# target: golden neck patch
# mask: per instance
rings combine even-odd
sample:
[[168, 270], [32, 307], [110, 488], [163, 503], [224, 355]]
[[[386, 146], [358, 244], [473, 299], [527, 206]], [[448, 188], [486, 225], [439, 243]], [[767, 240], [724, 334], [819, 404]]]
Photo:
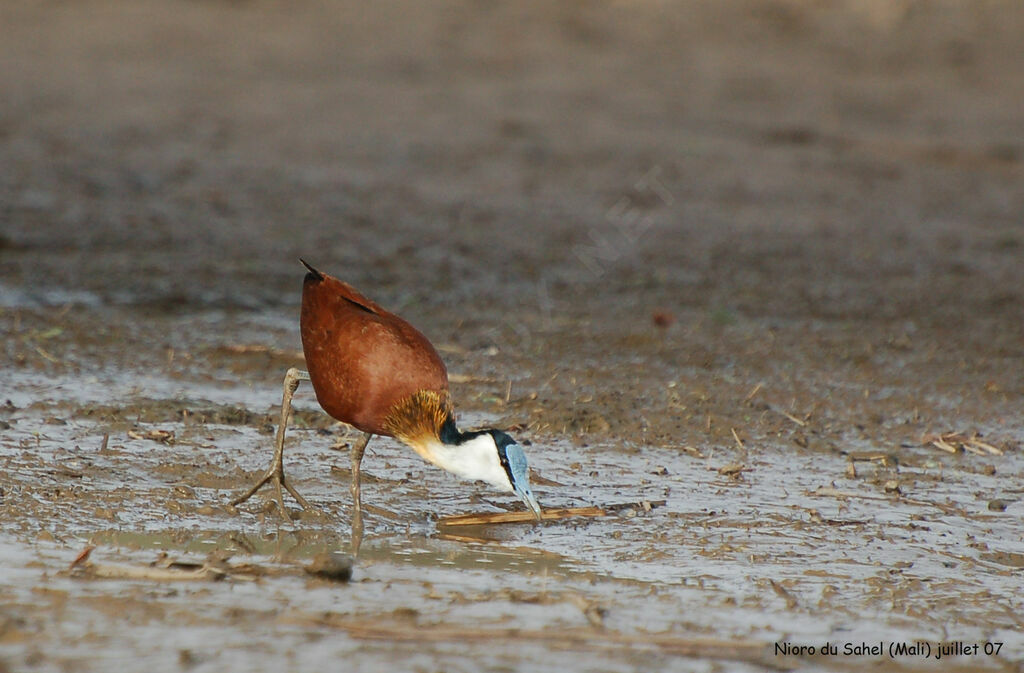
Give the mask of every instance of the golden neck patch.
[[437, 441], [440, 435], [442, 425], [453, 414], [449, 394], [423, 390], [403, 399], [394, 405], [384, 421], [384, 428], [393, 436], [415, 448], [430, 440]]

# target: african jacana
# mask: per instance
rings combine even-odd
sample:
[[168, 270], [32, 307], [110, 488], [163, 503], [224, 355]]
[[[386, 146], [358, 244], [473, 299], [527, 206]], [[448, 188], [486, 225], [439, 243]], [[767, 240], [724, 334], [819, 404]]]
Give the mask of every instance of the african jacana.
[[281, 511], [284, 515], [282, 484], [306, 510], [312, 507], [285, 479], [282, 460], [285, 432], [292, 397], [300, 381], [310, 379], [320, 406], [332, 417], [353, 426], [365, 433], [351, 448], [351, 491], [353, 499], [353, 537], [361, 536], [360, 463], [367, 444], [373, 435], [392, 436], [409, 446], [425, 460], [467, 479], [483, 481], [500, 491], [516, 493], [539, 519], [542, 512], [530, 488], [527, 459], [522, 449], [507, 433], [492, 429], [462, 432], [457, 429], [450, 397], [446, 367], [429, 340], [405, 320], [374, 303], [346, 283], [320, 272], [301, 259], [308, 272], [304, 279], [300, 320], [301, 337], [308, 373], [291, 367], [285, 375], [280, 424], [276, 432], [274, 462], [252, 488], [231, 503], [237, 506], [273, 478]]

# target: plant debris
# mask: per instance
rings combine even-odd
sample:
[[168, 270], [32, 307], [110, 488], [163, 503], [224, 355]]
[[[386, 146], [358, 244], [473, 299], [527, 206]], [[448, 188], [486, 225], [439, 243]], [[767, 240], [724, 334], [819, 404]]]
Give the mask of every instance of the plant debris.
[[[458, 526], [481, 525], [504, 523], [529, 523], [537, 520], [533, 512], [523, 511], [515, 511], [511, 512], [477, 513], [441, 517], [438, 522], [441, 526]], [[592, 507], [562, 508], [542, 510], [542, 521], [551, 521], [577, 517], [602, 517], [608, 515], [604, 508]]]

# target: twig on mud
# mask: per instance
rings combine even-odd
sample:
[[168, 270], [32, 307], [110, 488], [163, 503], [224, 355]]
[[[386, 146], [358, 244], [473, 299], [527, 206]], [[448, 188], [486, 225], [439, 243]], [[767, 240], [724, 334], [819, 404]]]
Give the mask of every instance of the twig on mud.
[[591, 599], [575, 591], [553, 592], [544, 591], [538, 593], [512, 589], [504, 589], [497, 591], [489, 591], [466, 595], [458, 594], [459, 602], [482, 602], [505, 601], [516, 603], [539, 605], [552, 605], [564, 603], [568, 603], [578, 608], [590, 624], [596, 628], [604, 628], [604, 619], [608, 611], [606, 607], [602, 602]]
[[739, 480], [742, 476], [742, 472], [747, 469], [744, 463], [730, 463], [720, 467], [715, 470], [716, 471], [723, 476], [729, 477], [735, 480]]
[[737, 445], [740, 450], [744, 450], [745, 447], [742, 441], [736, 432], [735, 428], [730, 428], [733, 437]]
[[135, 430], [128, 430], [127, 437], [134, 439], [144, 439], [154, 441], [161, 443], [170, 444], [174, 443], [175, 435], [174, 431], [156, 429], [143, 432]]
[[780, 668], [780, 664], [769, 657], [768, 644], [762, 641], [678, 636], [660, 634], [611, 632], [597, 628], [548, 628], [544, 630], [512, 628], [484, 628], [467, 626], [439, 625], [386, 621], [369, 617], [355, 618], [334, 614], [293, 613], [282, 617], [282, 621], [312, 627], [338, 629], [357, 639], [397, 642], [429, 643], [434, 642], [464, 643], [469, 642], [496, 643], [548, 643], [558, 648], [592, 651], [599, 649], [619, 651], [625, 648], [640, 650], [656, 649], [666, 654], [716, 660], [753, 662], [773, 668]]
[[898, 468], [899, 462], [896, 456], [884, 452], [876, 451], [850, 451], [845, 454], [851, 463], [860, 462], [878, 462], [882, 467], [889, 468]]
[[435, 346], [438, 351], [444, 353], [451, 353], [459, 355], [464, 355], [470, 352], [466, 348], [460, 345], [452, 343], [436, 343]]
[[219, 347], [220, 349], [229, 353], [238, 354], [266, 354], [275, 357], [303, 360], [305, 355], [301, 350], [287, 349], [282, 349], [260, 344], [230, 344]]
[[449, 383], [492, 383], [499, 380], [493, 377], [489, 377], [456, 373], [449, 373]]
[[40, 346], [34, 345], [35, 351], [42, 357], [52, 363], [59, 364], [60, 360], [54, 356], [49, 353]]
[[620, 503], [604, 505], [603, 508], [607, 513], [633, 510], [637, 508], [647, 511], [664, 506], [667, 500], [643, 500], [638, 502], [634, 502]]
[[72, 562], [69, 566], [69, 570], [73, 570], [81, 564], [86, 563], [88, 559], [95, 547], [90, 545], [91, 546], [86, 546]]
[[394, 521], [400, 521], [405, 520], [405, 517], [395, 512], [379, 506], [374, 505], [371, 503], [362, 503], [361, 507], [364, 512], [386, 519]]
[[680, 448], [688, 454], [696, 458], [703, 459], [707, 457], [697, 448], [689, 445], [685, 445]]
[[541, 485], [557, 487], [564, 487], [566, 484], [547, 478], [542, 475], [534, 468], [530, 468], [530, 482], [535, 485]]
[[799, 603], [795, 596], [784, 587], [774, 580], [769, 578], [770, 585], [776, 594], [785, 600], [787, 609], [794, 609], [798, 607]]
[[953, 432], [935, 434], [924, 434], [920, 440], [923, 445], [930, 445], [950, 453], [954, 454], [961, 450], [982, 456], [991, 455], [1005, 455], [1003, 450], [989, 443], [979, 440], [977, 434], [973, 434], [969, 437], [962, 433]]
[[786, 411], [772, 407], [771, 410], [783, 416], [794, 423], [801, 427], [805, 427], [807, 422], [798, 418]]
[[599, 603], [586, 598], [580, 594], [573, 592], [565, 592], [564, 596], [566, 600], [576, 606], [582, 612], [584, 616], [593, 627], [600, 629], [604, 629], [604, 618], [608, 612], [606, 608]]
[[[451, 526], [482, 525], [486, 524], [531, 522], [537, 520], [532, 512], [524, 511], [514, 511], [512, 512], [484, 513], [475, 513], [442, 517], [438, 521], [439, 525]], [[542, 520], [558, 520], [575, 517], [602, 517], [608, 515], [604, 509], [597, 507], [580, 507], [578, 508], [565, 508], [544, 510], [542, 514]]]
[[955, 514], [966, 515], [962, 508], [929, 501], [913, 499], [898, 494], [898, 490], [893, 492], [899, 497], [891, 497], [845, 491], [827, 486], [821, 486], [812, 491], [806, 491], [806, 495], [843, 498], [854, 498], [868, 500], [890, 501], [901, 502], [913, 505], [930, 506], [935, 507], [948, 514]]
[[1002, 573], [1012, 573], [1014, 569], [1004, 566], [979, 559], [972, 558], [962, 555], [949, 552], [939, 549], [930, 548], [919, 545], [914, 545], [915, 548], [928, 552], [937, 554], [965, 563], [975, 564], [986, 569]]
[[72, 562], [65, 572], [73, 578], [84, 579], [133, 579], [155, 581], [196, 581], [230, 579], [242, 581], [256, 581], [259, 577], [270, 574], [266, 569], [247, 564], [230, 565], [222, 558], [212, 558], [203, 563], [181, 562], [163, 558], [148, 566], [136, 565], [96, 563], [89, 560], [95, 546], [87, 546]]
[[930, 444], [940, 449], [948, 452], [953, 454], [957, 453], [957, 449], [944, 441], [944, 440], [940, 438], [935, 439], [931, 440]]
[[[99, 564], [90, 563], [78, 566], [72, 576], [81, 578], [104, 579], [138, 579], [154, 581], [181, 581], [214, 580], [222, 579], [228, 575], [222, 571], [206, 566], [200, 566], [196, 568], [166, 568], [122, 565], [118, 564]], [[254, 580], [257, 578], [234, 575], [230, 575], [233, 579]]]
[[997, 455], [1001, 456], [1004, 455], [1004, 451], [988, 443], [978, 440], [974, 437], [966, 439], [966, 443], [984, 450], [992, 455]]

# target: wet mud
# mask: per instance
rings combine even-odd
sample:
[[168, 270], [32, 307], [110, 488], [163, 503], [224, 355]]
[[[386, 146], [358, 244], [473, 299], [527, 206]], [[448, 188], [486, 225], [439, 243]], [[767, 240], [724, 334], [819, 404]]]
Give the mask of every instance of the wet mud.
[[[1024, 659], [1024, 454], [1024, 267], [1022, 11], [1008, 3], [886, 3], [759, 1], [638, 5], [462, 4], [221, 3], [158, 1], [0, 7], [1, 61], [0, 141], [0, 670], [315, 670], [342, 662], [352, 670], [552, 671], [1017, 670]], [[318, 510], [279, 513], [268, 491], [235, 508], [229, 505], [269, 464], [284, 370], [304, 364], [297, 331], [302, 255], [422, 327], [447, 362], [461, 425], [505, 428], [527, 447], [537, 496], [545, 508], [600, 507], [607, 514], [530, 524], [450, 525], [453, 515], [519, 510], [520, 502], [430, 467], [391, 440], [373, 439], [363, 464], [364, 542], [350, 566], [348, 446], [358, 435], [320, 412], [308, 386], [299, 387], [284, 462], [291, 482]], [[928, 643], [931, 656], [889, 653], [891, 643]], [[969, 646], [936, 659], [940, 643]]]

